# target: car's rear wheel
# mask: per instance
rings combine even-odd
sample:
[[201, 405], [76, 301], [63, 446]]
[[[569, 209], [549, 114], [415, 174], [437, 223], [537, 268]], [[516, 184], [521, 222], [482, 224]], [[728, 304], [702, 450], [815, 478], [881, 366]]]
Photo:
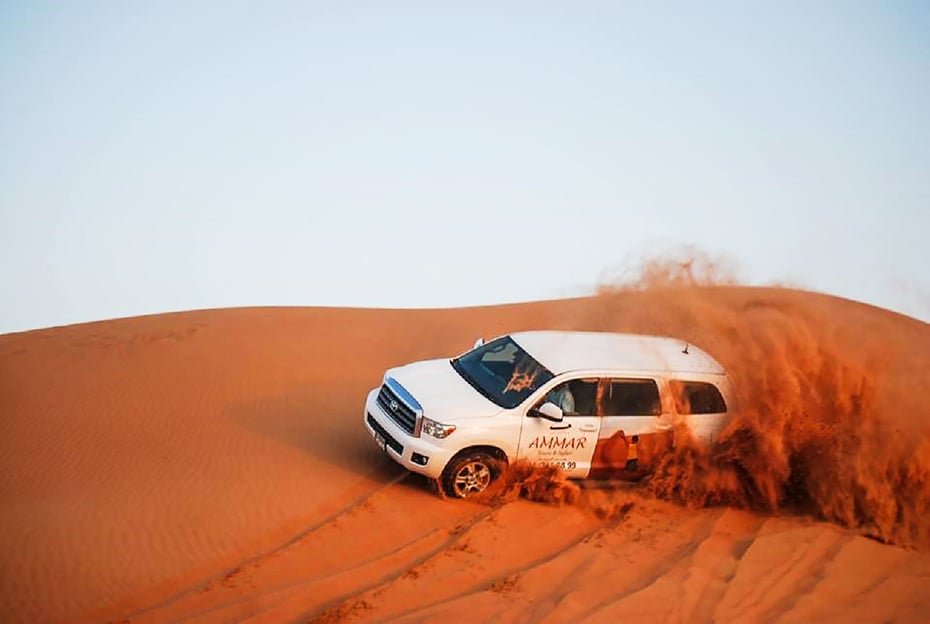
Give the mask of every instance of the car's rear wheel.
[[465, 498], [483, 493], [499, 474], [499, 462], [489, 454], [482, 451], [472, 451], [452, 459], [444, 471], [441, 479], [443, 489], [448, 496], [458, 498]]

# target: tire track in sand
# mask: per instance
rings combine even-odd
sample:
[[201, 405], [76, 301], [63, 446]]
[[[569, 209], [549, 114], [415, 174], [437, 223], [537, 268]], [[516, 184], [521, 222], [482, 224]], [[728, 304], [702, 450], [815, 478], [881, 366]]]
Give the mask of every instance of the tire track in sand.
[[340, 621], [356, 616], [367, 621], [400, 620], [427, 616], [433, 608], [454, 604], [473, 595], [488, 591], [507, 592], [514, 588], [525, 571], [546, 564], [579, 544], [587, 542], [606, 528], [616, 525], [621, 519], [603, 519], [582, 508], [569, 506], [559, 507], [523, 501], [517, 501], [496, 508], [475, 518], [449, 545], [392, 580], [359, 594], [329, 610], [304, 613], [301, 620], [322, 623]]
[[122, 619], [137, 621], [158, 621], [158, 612], [178, 604], [188, 598], [202, 594], [228, 582], [232, 579], [242, 576], [243, 572], [260, 566], [266, 561], [301, 543], [305, 539], [361, 509], [374, 497], [381, 495], [400, 484], [410, 475], [405, 471], [399, 473], [390, 480], [352, 501], [349, 505], [302, 529], [291, 537], [274, 547], [242, 560], [152, 605], [123, 616]]

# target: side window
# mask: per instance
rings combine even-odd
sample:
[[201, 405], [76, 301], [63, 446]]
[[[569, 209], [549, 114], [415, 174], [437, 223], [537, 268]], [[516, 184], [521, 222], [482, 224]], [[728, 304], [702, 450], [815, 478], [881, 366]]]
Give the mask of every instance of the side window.
[[679, 414], [708, 414], [725, 413], [728, 408], [718, 388], [714, 385], [706, 382], [670, 380], [670, 388], [675, 402], [676, 410]]
[[662, 411], [658, 388], [656, 382], [651, 379], [613, 379], [608, 382], [604, 399], [605, 405], [604, 416], [623, 416], [660, 415]]
[[596, 416], [597, 394], [597, 380], [572, 380], [559, 385], [554, 388], [548, 393], [542, 402], [550, 402], [561, 408], [565, 416]]

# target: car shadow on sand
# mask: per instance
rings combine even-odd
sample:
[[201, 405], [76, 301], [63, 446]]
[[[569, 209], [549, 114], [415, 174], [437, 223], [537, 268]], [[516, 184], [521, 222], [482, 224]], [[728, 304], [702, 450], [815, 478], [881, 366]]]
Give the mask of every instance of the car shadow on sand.
[[[346, 397], [332, 397], [308, 384], [293, 386], [281, 394], [261, 397], [229, 406], [226, 410], [227, 417], [234, 422], [256, 433], [290, 445], [317, 459], [346, 470], [367, 476], [381, 483], [393, 482], [405, 471], [379, 448], [363, 424], [362, 415], [364, 392], [360, 392], [349, 402]], [[427, 492], [432, 491], [429, 479], [412, 477], [403, 479], [403, 485]]]

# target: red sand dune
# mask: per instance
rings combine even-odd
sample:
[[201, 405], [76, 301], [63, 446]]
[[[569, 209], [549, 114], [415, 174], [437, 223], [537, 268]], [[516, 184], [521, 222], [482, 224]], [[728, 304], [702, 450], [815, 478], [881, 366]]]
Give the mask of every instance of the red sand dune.
[[[790, 290], [722, 287], [603, 293], [586, 299], [458, 310], [248, 309], [204, 311], [117, 320], [0, 336], [0, 620], [176, 622], [280, 621], [523, 621], [926, 621], [930, 608], [930, 519], [930, 325], [842, 299]], [[708, 350], [728, 367], [740, 394], [739, 412], [718, 452], [707, 456], [685, 446], [665, 461], [647, 490], [582, 490], [560, 505], [518, 500], [479, 503], [442, 500], [379, 453], [359, 422], [364, 394], [392, 364], [462, 352], [478, 337], [537, 327], [629, 331], [680, 336]]]

